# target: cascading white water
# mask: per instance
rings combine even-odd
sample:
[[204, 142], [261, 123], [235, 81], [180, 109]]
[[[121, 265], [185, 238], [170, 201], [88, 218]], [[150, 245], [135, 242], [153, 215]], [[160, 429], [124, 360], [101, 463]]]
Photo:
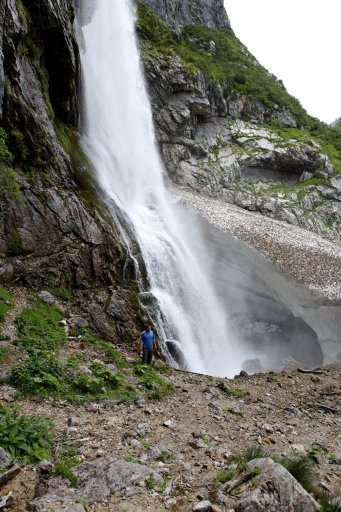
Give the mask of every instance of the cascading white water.
[[230, 375], [240, 369], [241, 360], [238, 355], [238, 346], [229, 330], [227, 314], [220, 304], [210, 284], [207, 271], [200, 262], [200, 257], [205, 251], [204, 243], [192, 245], [193, 226], [188, 227], [177, 207], [170, 201], [163, 181], [162, 166], [155, 140], [151, 109], [140, 64], [138, 47], [135, 34], [134, 13], [130, 0], [80, 0], [83, 13], [90, 9], [94, 10], [89, 23], [80, 29], [82, 39], [81, 50], [84, 96], [84, 134], [82, 138], [83, 147], [95, 170], [99, 184], [107, 196], [116, 203], [132, 226], [144, 259], [151, 291], [162, 313], [162, 325], [157, 326], [164, 339], [178, 339], [188, 368], [193, 371], [225, 376]]

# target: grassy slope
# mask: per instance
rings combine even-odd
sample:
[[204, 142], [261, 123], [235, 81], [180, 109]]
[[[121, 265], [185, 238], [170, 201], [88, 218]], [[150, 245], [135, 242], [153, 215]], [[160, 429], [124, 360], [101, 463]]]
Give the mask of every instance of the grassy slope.
[[[194, 72], [199, 71], [223, 84], [225, 99], [232, 99], [240, 95], [245, 95], [252, 99], [260, 101], [266, 108], [273, 109], [276, 105], [291, 111], [298, 123], [300, 130], [272, 126], [287, 138], [301, 138], [307, 136], [317, 141], [321, 146], [323, 151], [329, 155], [336, 170], [341, 173], [341, 135], [340, 131], [308, 115], [297, 99], [288, 94], [282, 82], [260, 65], [244, 45], [236, 37], [231, 29], [221, 30], [210, 29], [196, 26], [187, 26], [183, 28], [180, 40], [176, 39], [167, 25], [156, 16], [144, 5], [140, 3], [138, 9], [138, 31], [140, 36], [147, 44], [147, 53], [162, 56], [179, 56], [187, 69]], [[200, 51], [199, 47], [209, 43], [213, 40], [217, 48], [214, 55]]]

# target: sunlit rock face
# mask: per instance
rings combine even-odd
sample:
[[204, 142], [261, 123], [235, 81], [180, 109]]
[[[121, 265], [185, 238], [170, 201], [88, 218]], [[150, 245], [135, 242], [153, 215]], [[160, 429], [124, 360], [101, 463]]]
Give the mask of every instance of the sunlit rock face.
[[230, 27], [230, 23], [222, 0], [143, 0], [144, 3], [155, 12], [155, 14], [165, 21], [174, 31], [178, 33], [183, 25], [196, 25], [211, 28], [222, 29]]

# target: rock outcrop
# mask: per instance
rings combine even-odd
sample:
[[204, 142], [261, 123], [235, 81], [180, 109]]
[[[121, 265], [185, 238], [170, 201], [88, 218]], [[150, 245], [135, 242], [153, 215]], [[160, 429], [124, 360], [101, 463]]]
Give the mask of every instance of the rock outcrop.
[[[307, 115], [286, 92], [282, 85], [262, 67], [229, 30], [201, 32], [185, 26], [180, 34], [182, 46], [167, 39], [167, 45], [172, 44], [172, 51], [160, 43], [150, 40], [143, 19], [141, 29], [141, 41], [145, 68], [152, 102], [156, 131], [166, 169], [172, 180], [209, 196], [218, 197], [247, 209], [303, 227], [333, 240], [340, 241], [341, 207], [339, 184], [340, 179], [331, 160], [323, 146], [306, 130], [297, 130]], [[268, 87], [268, 95], [254, 91], [246, 83], [260, 78], [263, 82], [264, 91]], [[239, 73], [237, 65], [232, 72], [224, 67], [230, 58], [232, 67], [237, 60], [243, 61], [247, 70], [244, 75]], [[160, 11], [160, 2], [145, 2], [172, 27], [172, 21]], [[292, 111], [288, 106], [292, 101]], [[276, 87], [276, 100], [273, 92]]]
[[180, 33], [182, 25], [196, 25], [210, 28], [223, 29], [231, 26], [222, 0], [182, 0], [181, 2], [177, 0], [142, 0], [150, 8], [173, 29], [176, 33]]

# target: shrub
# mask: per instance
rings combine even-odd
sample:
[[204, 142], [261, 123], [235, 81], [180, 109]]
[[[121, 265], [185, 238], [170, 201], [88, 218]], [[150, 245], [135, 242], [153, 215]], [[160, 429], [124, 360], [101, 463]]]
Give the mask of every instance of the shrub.
[[89, 394], [93, 395], [104, 394], [107, 392], [107, 388], [103, 379], [97, 378], [98, 377], [93, 377], [87, 374], [80, 374], [74, 382], [74, 386], [80, 391], [85, 394]]
[[134, 371], [139, 378], [140, 383], [148, 392], [148, 398], [156, 400], [162, 399], [175, 393], [175, 389], [174, 385], [166, 381], [160, 376], [159, 376], [151, 366], [147, 365], [143, 365], [137, 364]]
[[24, 395], [39, 395], [43, 396], [50, 395], [59, 395], [67, 392], [67, 387], [65, 367], [58, 360], [54, 354], [48, 353], [40, 353], [42, 354], [32, 356], [15, 366], [12, 371], [10, 379], [11, 383], [21, 391]]
[[215, 483], [218, 484], [223, 484], [232, 479], [236, 475], [237, 471], [236, 469], [229, 469], [231, 470], [222, 471], [218, 471], [218, 472], [215, 479]]
[[55, 467], [54, 476], [59, 476], [70, 481], [71, 487], [77, 487], [78, 479], [76, 475], [72, 472], [72, 468], [73, 468], [80, 464], [83, 461], [77, 457], [73, 457], [71, 458], [65, 458], [56, 462]]
[[67, 339], [64, 328], [60, 323], [63, 317], [63, 313], [54, 305], [39, 304], [35, 307], [27, 309], [16, 317], [16, 324], [19, 336], [17, 342], [29, 351], [46, 350], [53, 350], [59, 348]]
[[91, 365], [91, 370], [94, 375], [98, 378], [102, 379], [102, 380], [113, 388], [115, 388], [119, 386], [123, 380], [123, 375], [119, 373], [113, 374], [104, 364], [96, 362]]
[[22, 458], [25, 463], [46, 458], [49, 458], [49, 449], [51, 445], [52, 437], [51, 432], [53, 425], [51, 421], [38, 417], [30, 417], [20, 413], [18, 408], [9, 405], [0, 407], [0, 445], [15, 459]]

